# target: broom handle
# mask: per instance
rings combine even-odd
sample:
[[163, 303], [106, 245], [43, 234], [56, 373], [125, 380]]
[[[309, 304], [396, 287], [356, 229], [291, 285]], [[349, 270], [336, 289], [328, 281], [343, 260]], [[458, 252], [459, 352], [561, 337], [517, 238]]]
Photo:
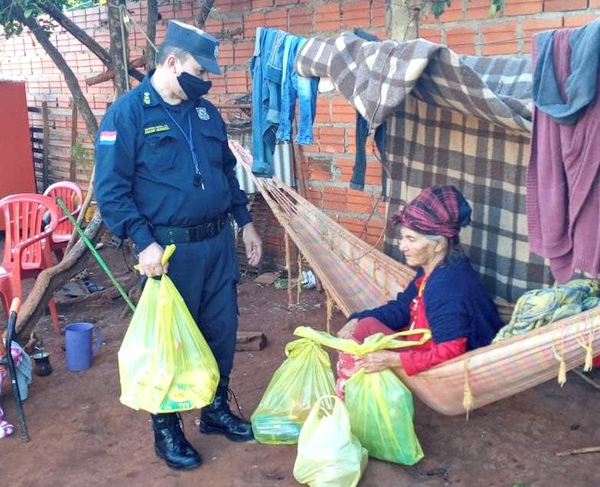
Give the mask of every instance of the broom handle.
[[133, 312], [135, 312], [136, 307], [120, 284], [116, 279], [104, 260], [98, 252], [93, 244], [85, 234], [73, 216], [65, 205], [62, 199], [57, 197], [57, 202], [67, 217], [71, 222], [85, 244], [89, 249], [107, 275], [118, 290]]

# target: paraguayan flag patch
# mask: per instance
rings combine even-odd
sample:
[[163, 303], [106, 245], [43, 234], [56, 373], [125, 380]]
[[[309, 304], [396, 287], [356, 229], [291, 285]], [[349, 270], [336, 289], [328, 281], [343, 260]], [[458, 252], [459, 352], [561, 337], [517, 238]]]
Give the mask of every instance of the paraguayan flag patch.
[[117, 137], [117, 132], [115, 131], [103, 131], [100, 133], [99, 140], [99, 145], [114, 145], [116, 141]]

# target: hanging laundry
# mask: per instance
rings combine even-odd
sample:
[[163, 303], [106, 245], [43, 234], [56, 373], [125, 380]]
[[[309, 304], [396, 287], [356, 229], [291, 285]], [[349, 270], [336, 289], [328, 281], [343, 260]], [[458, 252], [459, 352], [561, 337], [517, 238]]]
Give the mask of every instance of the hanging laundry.
[[[355, 165], [354, 165], [352, 178], [350, 182], [350, 188], [358, 190], [364, 190], [366, 169], [366, 143], [370, 128], [369, 123], [357, 110], [355, 139], [356, 147]], [[387, 194], [387, 180], [385, 167], [387, 162], [386, 142], [387, 132], [387, 122], [384, 122], [375, 129], [373, 136], [378, 151], [382, 166], [382, 200], [385, 201]], [[354, 29], [354, 34], [363, 39], [368, 41], [377, 42], [381, 41], [377, 37], [360, 29]]]
[[536, 39], [538, 54], [538, 62], [535, 68], [533, 82], [533, 98], [538, 109], [549, 115], [558, 123], [575, 124], [585, 109], [594, 99], [596, 95], [599, 60], [598, 54], [600, 43], [600, 19], [580, 28], [570, 30], [568, 42], [570, 49], [570, 70], [567, 78], [560, 85], [555, 74], [553, 59], [555, 31], [546, 31], [538, 34]]
[[[596, 87], [600, 79], [598, 71], [599, 44], [593, 45], [594, 55], [590, 54], [592, 48], [588, 41], [595, 38], [600, 28], [600, 22], [594, 22], [580, 29], [560, 29], [553, 32], [537, 34], [533, 39], [532, 54], [536, 77], [540, 81], [538, 74], [552, 72], [556, 82], [555, 96], [568, 103], [555, 103], [556, 111], [551, 115], [558, 115], [572, 123], [560, 123], [538, 105], [548, 100], [547, 96], [540, 96], [543, 88], [534, 89], [534, 119], [531, 152], [527, 176], [527, 212], [530, 247], [531, 251], [550, 260], [550, 268], [557, 282], [561, 284], [569, 280], [577, 270], [595, 276], [600, 275], [600, 227], [597, 222], [600, 211], [600, 107]], [[588, 84], [590, 73], [579, 65], [584, 60], [583, 53], [589, 58], [594, 58], [594, 83]], [[580, 100], [590, 100], [586, 107], [582, 102], [569, 108], [568, 104], [576, 99], [571, 97], [573, 88], [580, 81], [581, 92], [576, 98]]]
[[316, 112], [316, 101], [318, 78], [305, 78], [298, 76], [293, 68], [294, 60], [297, 52], [307, 40], [290, 34], [278, 29], [257, 27], [254, 54], [249, 64], [252, 76], [253, 132], [252, 140], [254, 161], [253, 172], [260, 176], [271, 177], [273, 173], [273, 155], [277, 141], [286, 142], [291, 141], [292, 125], [296, 109], [296, 99], [299, 105], [298, 132], [294, 141], [299, 144], [312, 144], [313, 140], [312, 128]]

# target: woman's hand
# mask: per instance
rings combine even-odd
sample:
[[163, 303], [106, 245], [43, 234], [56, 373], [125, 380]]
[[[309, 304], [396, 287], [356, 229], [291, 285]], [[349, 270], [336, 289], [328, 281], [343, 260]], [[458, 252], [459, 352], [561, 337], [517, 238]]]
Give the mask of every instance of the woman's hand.
[[338, 332], [337, 335], [339, 338], [343, 338], [348, 339], [352, 338], [352, 334], [357, 326], [358, 320], [357, 318], [349, 320]]
[[367, 373], [373, 373], [382, 371], [388, 369], [396, 369], [402, 366], [399, 354], [400, 353], [391, 351], [382, 350], [367, 354], [361, 357], [357, 357], [356, 364], [358, 369], [362, 368]]

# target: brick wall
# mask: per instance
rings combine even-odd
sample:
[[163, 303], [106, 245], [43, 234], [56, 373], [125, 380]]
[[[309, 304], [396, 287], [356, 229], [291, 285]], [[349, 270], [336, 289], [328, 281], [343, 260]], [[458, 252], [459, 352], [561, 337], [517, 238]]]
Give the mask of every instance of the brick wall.
[[454, 0], [451, 5], [438, 21], [431, 15], [421, 15], [420, 24], [420, 36], [435, 42], [446, 44], [458, 53], [476, 55], [500, 55], [531, 54], [531, 38], [535, 33], [546, 30], [578, 27], [597, 19], [600, 15], [600, 0], [505, 0], [504, 10], [491, 19], [489, 16], [490, 0]]
[[[204, 29], [221, 39], [220, 61], [225, 67], [223, 77], [213, 77], [212, 100], [218, 104], [224, 104], [251, 91], [251, 80], [246, 63], [252, 55], [256, 26], [277, 27], [300, 36], [335, 34], [344, 30], [360, 27], [382, 38], [386, 37], [387, 0], [217, 0]], [[355, 113], [346, 100], [334, 93], [320, 95], [314, 131], [316, 141], [312, 146], [299, 146], [301, 170], [306, 178], [307, 198], [354, 233], [369, 242], [381, 246], [381, 234], [384, 226], [385, 206], [379, 199], [381, 192], [381, 170], [370, 142], [367, 148], [367, 171], [365, 192], [349, 189], [355, 152]], [[506, 0], [504, 11], [492, 18], [488, 18], [489, 0], [455, 0], [440, 20], [423, 14], [420, 19], [420, 35], [435, 42], [445, 43], [460, 53], [484, 55], [529, 53], [531, 36], [540, 30], [580, 26], [596, 18], [600, 12], [600, 0]], [[32, 37], [26, 34], [18, 38], [0, 42], [0, 71], [3, 76], [21, 76], [27, 79], [29, 105], [38, 105], [43, 101], [49, 102], [51, 139], [50, 154], [52, 165], [51, 181], [65, 178], [68, 174], [72, 136], [72, 102], [62, 76]], [[100, 62], [66, 32], [58, 30], [51, 37], [76, 73], [98, 119], [114, 96], [111, 82], [88, 87], [84, 80], [103, 71]], [[105, 8], [92, 8], [70, 14], [73, 20], [108, 49], [109, 40]], [[188, 0], [160, 6], [162, 18], [157, 27], [157, 43], [163, 39], [167, 20], [173, 18], [191, 22], [198, 14], [198, 6]], [[143, 34], [136, 29], [130, 36], [132, 59], [142, 54], [146, 42]], [[135, 22], [144, 29], [146, 13], [145, 3], [132, 3], [127, 6]], [[280, 233], [274, 231], [265, 239], [270, 251], [281, 252], [283, 241]], [[77, 120], [77, 140], [88, 150], [92, 146], [82, 120]], [[78, 179], [84, 183], [89, 177], [89, 167], [78, 169]]]

